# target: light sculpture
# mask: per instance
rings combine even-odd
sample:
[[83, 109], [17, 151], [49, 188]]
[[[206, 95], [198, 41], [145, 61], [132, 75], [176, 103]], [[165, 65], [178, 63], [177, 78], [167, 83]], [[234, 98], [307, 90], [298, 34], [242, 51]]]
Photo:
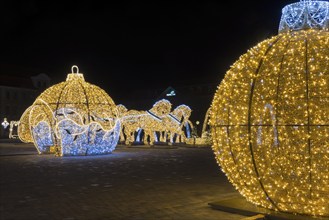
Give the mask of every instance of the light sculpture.
[[9, 135], [9, 139], [17, 139], [18, 137], [17, 128], [19, 124], [19, 121], [10, 121]]
[[[146, 111], [130, 110], [128, 111], [126, 107], [122, 105], [117, 105], [122, 125], [122, 131], [120, 136], [120, 140], [125, 142], [125, 144], [130, 145], [135, 142], [141, 142], [141, 133], [144, 132], [144, 138], [143, 140], [144, 144], [153, 146], [154, 142], [168, 142], [171, 144], [175, 142], [185, 142], [186, 138], [190, 138], [189, 127], [193, 127], [192, 123], [189, 120], [192, 110], [188, 106], [183, 104], [178, 106], [171, 112], [171, 104], [167, 99], [163, 99], [156, 102], [150, 110]], [[184, 127], [187, 131], [185, 136]]]
[[236, 61], [227, 73], [218, 88], [212, 101], [210, 121], [213, 143], [212, 147], [217, 161], [225, 174], [240, 193], [249, 201], [257, 205], [270, 209], [285, 212], [319, 216], [329, 216], [329, 41], [329, 2], [325, 1], [302, 1], [284, 7], [278, 35], [265, 40], [249, 50]]
[[118, 117], [116, 106], [110, 96], [102, 89], [85, 81], [82, 73], [79, 73], [78, 66], [72, 66], [72, 73], [68, 74], [66, 81], [55, 85], [45, 90], [23, 114], [21, 117], [18, 129], [19, 138], [24, 142], [33, 142], [40, 154], [45, 153], [54, 153], [60, 156], [79, 155], [88, 155], [107, 154], [112, 152], [116, 147], [119, 137], [121, 123]]
[[144, 111], [130, 110], [124, 113], [121, 118], [122, 124], [124, 128], [124, 133], [126, 137], [125, 142], [127, 145], [131, 145], [135, 140], [135, 133], [142, 129], [144, 132], [144, 144], [152, 146], [156, 140], [155, 132], [159, 130], [163, 126], [162, 121], [163, 117], [169, 114], [171, 109], [171, 104], [167, 99], [163, 99], [156, 102], [150, 110]]
[[[189, 121], [189, 117], [191, 116], [192, 111], [190, 107], [184, 104], [180, 104], [182, 105], [177, 106], [174, 110], [163, 118], [163, 126], [158, 128], [157, 132], [160, 132], [161, 136], [160, 135], [162, 141], [166, 142], [167, 136], [168, 134], [169, 138], [169, 142], [170, 144], [177, 143], [186, 142], [187, 138], [188, 138], [192, 137], [190, 136], [189, 127], [193, 128], [193, 124]], [[184, 129], [184, 127], [186, 131], [186, 135]]]
[[[120, 104], [119, 103], [116, 107], [118, 113], [118, 117], [120, 118], [120, 121], [123, 116], [128, 110], [124, 105]], [[124, 133], [124, 126], [121, 126], [120, 131], [120, 137], [119, 141], [122, 142], [126, 141], [125, 140]]]

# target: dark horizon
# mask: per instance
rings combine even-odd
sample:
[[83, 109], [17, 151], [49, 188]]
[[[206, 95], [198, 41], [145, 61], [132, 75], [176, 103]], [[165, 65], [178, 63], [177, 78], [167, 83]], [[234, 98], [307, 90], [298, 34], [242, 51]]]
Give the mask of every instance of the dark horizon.
[[[0, 65], [7, 66], [12, 66], [23, 69], [35, 69], [50, 76], [53, 84], [64, 81], [72, 65], [77, 65], [87, 81], [99, 86], [117, 98], [138, 88], [157, 87], [165, 87], [176, 84], [209, 83], [220, 83], [225, 73], [236, 60], [249, 49], [261, 41], [277, 34], [282, 7], [295, 1], [274, 1], [270, 2], [258, 1], [238, 3], [234, 1], [224, 4], [220, 2], [207, 1], [200, 3], [191, 2], [177, 3], [148, 3], [138, 2], [110, 3], [83, 1], [72, 1], [64, 3], [46, 2], [38, 0], [24, 2], [12, 1], [4, 3], [2, 16], [3, 26], [1, 60]], [[11, 70], [2, 69], [0, 74], [5, 74]]]

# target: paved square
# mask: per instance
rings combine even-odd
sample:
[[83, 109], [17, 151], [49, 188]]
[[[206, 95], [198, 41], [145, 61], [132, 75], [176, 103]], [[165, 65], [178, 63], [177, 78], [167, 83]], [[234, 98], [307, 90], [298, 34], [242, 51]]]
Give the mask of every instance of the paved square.
[[210, 147], [194, 148], [179, 147], [175, 149], [162, 149], [158, 147], [151, 148], [118, 146], [111, 155], [79, 157], [56, 157], [52, 155], [37, 155], [35, 148], [31, 144], [13, 143], [0, 143], [0, 188], [0, 204], [1, 220], [14, 219], [61, 219], [65, 220], [94, 219], [200, 219], [204, 220], [221, 219], [241, 219], [245, 216], [218, 211], [210, 208], [208, 203], [226, 198], [234, 197], [238, 194], [228, 181], [217, 165]]

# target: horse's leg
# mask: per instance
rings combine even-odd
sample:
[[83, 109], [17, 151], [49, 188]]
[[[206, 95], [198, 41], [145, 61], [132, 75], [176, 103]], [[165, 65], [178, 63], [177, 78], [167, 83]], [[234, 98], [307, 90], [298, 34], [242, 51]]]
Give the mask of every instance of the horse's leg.
[[125, 140], [124, 134], [123, 127], [121, 127], [120, 132], [120, 142], [124, 142]]
[[181, 133], [182, 132], [178, 133], [177, 134], [177, 140], [176, 138], [177, 142], [182, 143], [183, 141], [183, 137]]
[[182, 132], [181, 135], [181, 142], [186, 142], [187, 137], [186, 136], [184, 132]]
[[140, 142], [140, 130], [142, 129], [138, 129], [135, 141], [138, 142]]
[[164, 131], [162, 133], [162, 142], [167, 142], [167, 133], [168, 132]]
[[161, 130], [159, 133], [159, 138], [160, 142], [163, 142], [163, 132]]
[[172, 132], [170, 132], [169, 135], [170, 137], [168, 145], [169, 143], [169, 145], [173, 145], [173, 137], [174, 133]]
[[168, 134], [167, 129], [164, 133], [164, 142], [168, 142], [168, 137], [167, 139]]
[[154, 136], [153, 135], [155, 142], [159, 142], [159, 140], [157, 136], [157, 133], [155, 131], [153, 132]]
[[150, 136], [148, 131], [146, 130], [144, 130], [144, 140], [143, 141], [145, 145], [148, 145], [148, 137]]
[[128, 144], [129, 146], [133, 144], [132, 143], [134, 142], [134, 131], [130, 131], [129, 130], [128, 135], [126, 139], [127, 144], [128, 142], [127, 146]]
[[150, 143], [149, 141], [150, 146], [153, 146], [154, 144], [155, 139], [154, 136], [154, 132], [151, 131], [150, 136], [149, 134], [150, 139]]
[[164, 133], [163, 131], [163, 142], [168, 142], [168, 137], [167, 139], [168, 134], [166, 130]]
[[126, 138], [125, 143], [126, 145], [130, 145], [130, 132], [127, 128], [125, 131]]

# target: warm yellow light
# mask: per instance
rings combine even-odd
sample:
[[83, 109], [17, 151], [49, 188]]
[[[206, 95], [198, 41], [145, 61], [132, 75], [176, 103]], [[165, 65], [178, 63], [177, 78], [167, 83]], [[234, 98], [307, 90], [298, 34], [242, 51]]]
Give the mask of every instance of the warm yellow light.
[[[163, 99], [156, 102], [151, 109], [146, 111], [128, 110], [121, 105], [118, 105], [117, 108], [121, 115], [122, 127], [121, 141], [125, 140], [125, 144], [130, 145], [135, 141], [139, 142], [143, 141], [146, 145], [154, 145], [154, 142], [167, 142], [169, 138], [169, 143], [172, 144], [173, 142], [186, 142], [186, 137], [184, 133], [184, 127], [190, 126], [189, 118], [192, 110], [187, 106], [183, 104], [178, 106], [171, 112], [171, 104], [167, 99]], [[142, 141], [140, 134], [142, 130], [144, 133], [144, 137]], [[174, 136], [176, 136], [176, 140], [174, 141]]]
[[245, 54], [232, 66], [219, 86], [212, 103], [210, 121], [213, 140], [213, 148], [217, 161], [236, 189], [252, 203], [268, 208], [285, 212], [324, 216], [329, 216], [329, 48], [329, 31], [309, 30], [292, 31], [275, 36], [260, 43]]

